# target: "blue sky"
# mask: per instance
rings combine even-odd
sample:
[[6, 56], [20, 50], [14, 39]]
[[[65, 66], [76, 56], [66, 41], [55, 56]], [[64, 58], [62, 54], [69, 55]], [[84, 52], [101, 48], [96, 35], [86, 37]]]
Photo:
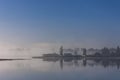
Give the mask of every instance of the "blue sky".
[[16, 43], [21, 43], [19, 44], [26, 43], [30, 43], [28, 44], [35, 43], [62, 43], [62, 44], [66, 43], [71, 44], [69, 43], [80, 45], [84, 47], [96, 47], [111, 46], [115, 46], [120, 45], [120, 36], [119, 38], [120, 30], [120, 1], [118, 0], [0, 0], [0, 38], [1, 42]]

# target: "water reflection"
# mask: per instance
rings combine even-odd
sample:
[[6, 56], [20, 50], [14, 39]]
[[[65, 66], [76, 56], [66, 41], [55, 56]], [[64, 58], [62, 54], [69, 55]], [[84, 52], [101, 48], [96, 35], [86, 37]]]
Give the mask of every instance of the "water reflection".
[[[66, 58], [44, 58], [40, 59], [24, 60], [19, 60], [5, 61], [1, 61], [0, 64], [0, 80], [80, 80], [78, 79], [85, 80], [107, 80], [105, 79], [112, 80], [118, 80], [120, 79], [119, 74], [120, 73], [118, 69], [120, 68], [120, 60], [118, 59], [114, 59], [90, 58], [73, 58], [70, 57]], [[109, 75], [111, 77], [106, 77]], [[114, 75], [115, 74], [117, 75]]]
[[74, 63], [71, 65], [74, 65], [76, 67], [84, 66], [84, 67], [88, 66], [91, 67], [98, 66], [102, 66], [103, 68], [112, 67], [116, 67], [118, 70], [120, 67], [120, 59], [105, 58], [74, 58], [70, 57], [66, 58], [60, 58], [46, 57], [48, 58], [43, 58], [43, 61], [52, 62], [59, 62], [61, 70], [62, 69], [63, 69], [66, 64], [64, 63]]

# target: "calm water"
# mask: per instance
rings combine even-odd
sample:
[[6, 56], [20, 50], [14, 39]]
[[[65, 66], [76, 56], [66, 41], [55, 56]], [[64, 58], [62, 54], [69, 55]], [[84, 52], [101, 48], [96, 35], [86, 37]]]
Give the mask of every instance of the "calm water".
[[0, 64], [0, 80], [120, 80], [120, 72], [119, 68], [120, 62], [119, 60], [98, 60], [100, 59], [91, 60], [79, 59], [81, 60], [73, 59], [66, 59], [62, 60], [56, 59], [30, 59], [32, 60], [27, 60], [9, 61], [1, 61]]

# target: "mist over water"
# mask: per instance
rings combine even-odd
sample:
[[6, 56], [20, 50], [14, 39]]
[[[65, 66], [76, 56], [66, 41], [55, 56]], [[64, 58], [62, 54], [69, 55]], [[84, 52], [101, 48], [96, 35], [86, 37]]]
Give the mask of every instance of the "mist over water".
[[[50, 44], [36, 43], [38, 44], [26, 45], [5, 45], [0, 47], [2, 53], [0, 54], [2, 59], [7, 58], [16, 59], [21, 58], [26, 60], [14, 60], [10, 61], [10, 60], [0, 61], [0, 79], [3, 80], [67, 80], [65, 79], [72, 80], [76, 80], [80, 79], [85, 80], [107, 80], [105, 79], [112, 80], [119, 80], [120, 78], [119, 76], [120, 72], [120, 59], [99, 58], [72, 58], [68, 57], [64, 58], [50, 58], [52, 57], [37, 59], [31, 58], [34, 56], [40, 56], [43, 54], [53, 53], [55, 52], [59, 53], [59, 45], [57, 44]], [[70, 49], [74, 49], [74, 47], [71, 47], [66, 45], [65, 48], [65, 49], [69, 48]]]

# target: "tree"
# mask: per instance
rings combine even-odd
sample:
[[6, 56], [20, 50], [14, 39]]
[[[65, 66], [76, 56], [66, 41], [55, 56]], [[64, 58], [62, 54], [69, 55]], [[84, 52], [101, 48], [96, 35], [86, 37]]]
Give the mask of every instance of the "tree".
[[87, 54], [86, 55], [87, 51], [86, 48], [81, 49], [83, 50], [83, 55], [86, 56]]
[[108, 57], [110, 54], [110, 52], [108, 48], [105, 47], [101, 50], [102, 52], [103, 57]]
[[120, 47], [118, 45], [116, 51], [117, 56], [120, 56]]
[[60, 49], [60, 55], [63, 56], [63, 46], [61, 46]]

